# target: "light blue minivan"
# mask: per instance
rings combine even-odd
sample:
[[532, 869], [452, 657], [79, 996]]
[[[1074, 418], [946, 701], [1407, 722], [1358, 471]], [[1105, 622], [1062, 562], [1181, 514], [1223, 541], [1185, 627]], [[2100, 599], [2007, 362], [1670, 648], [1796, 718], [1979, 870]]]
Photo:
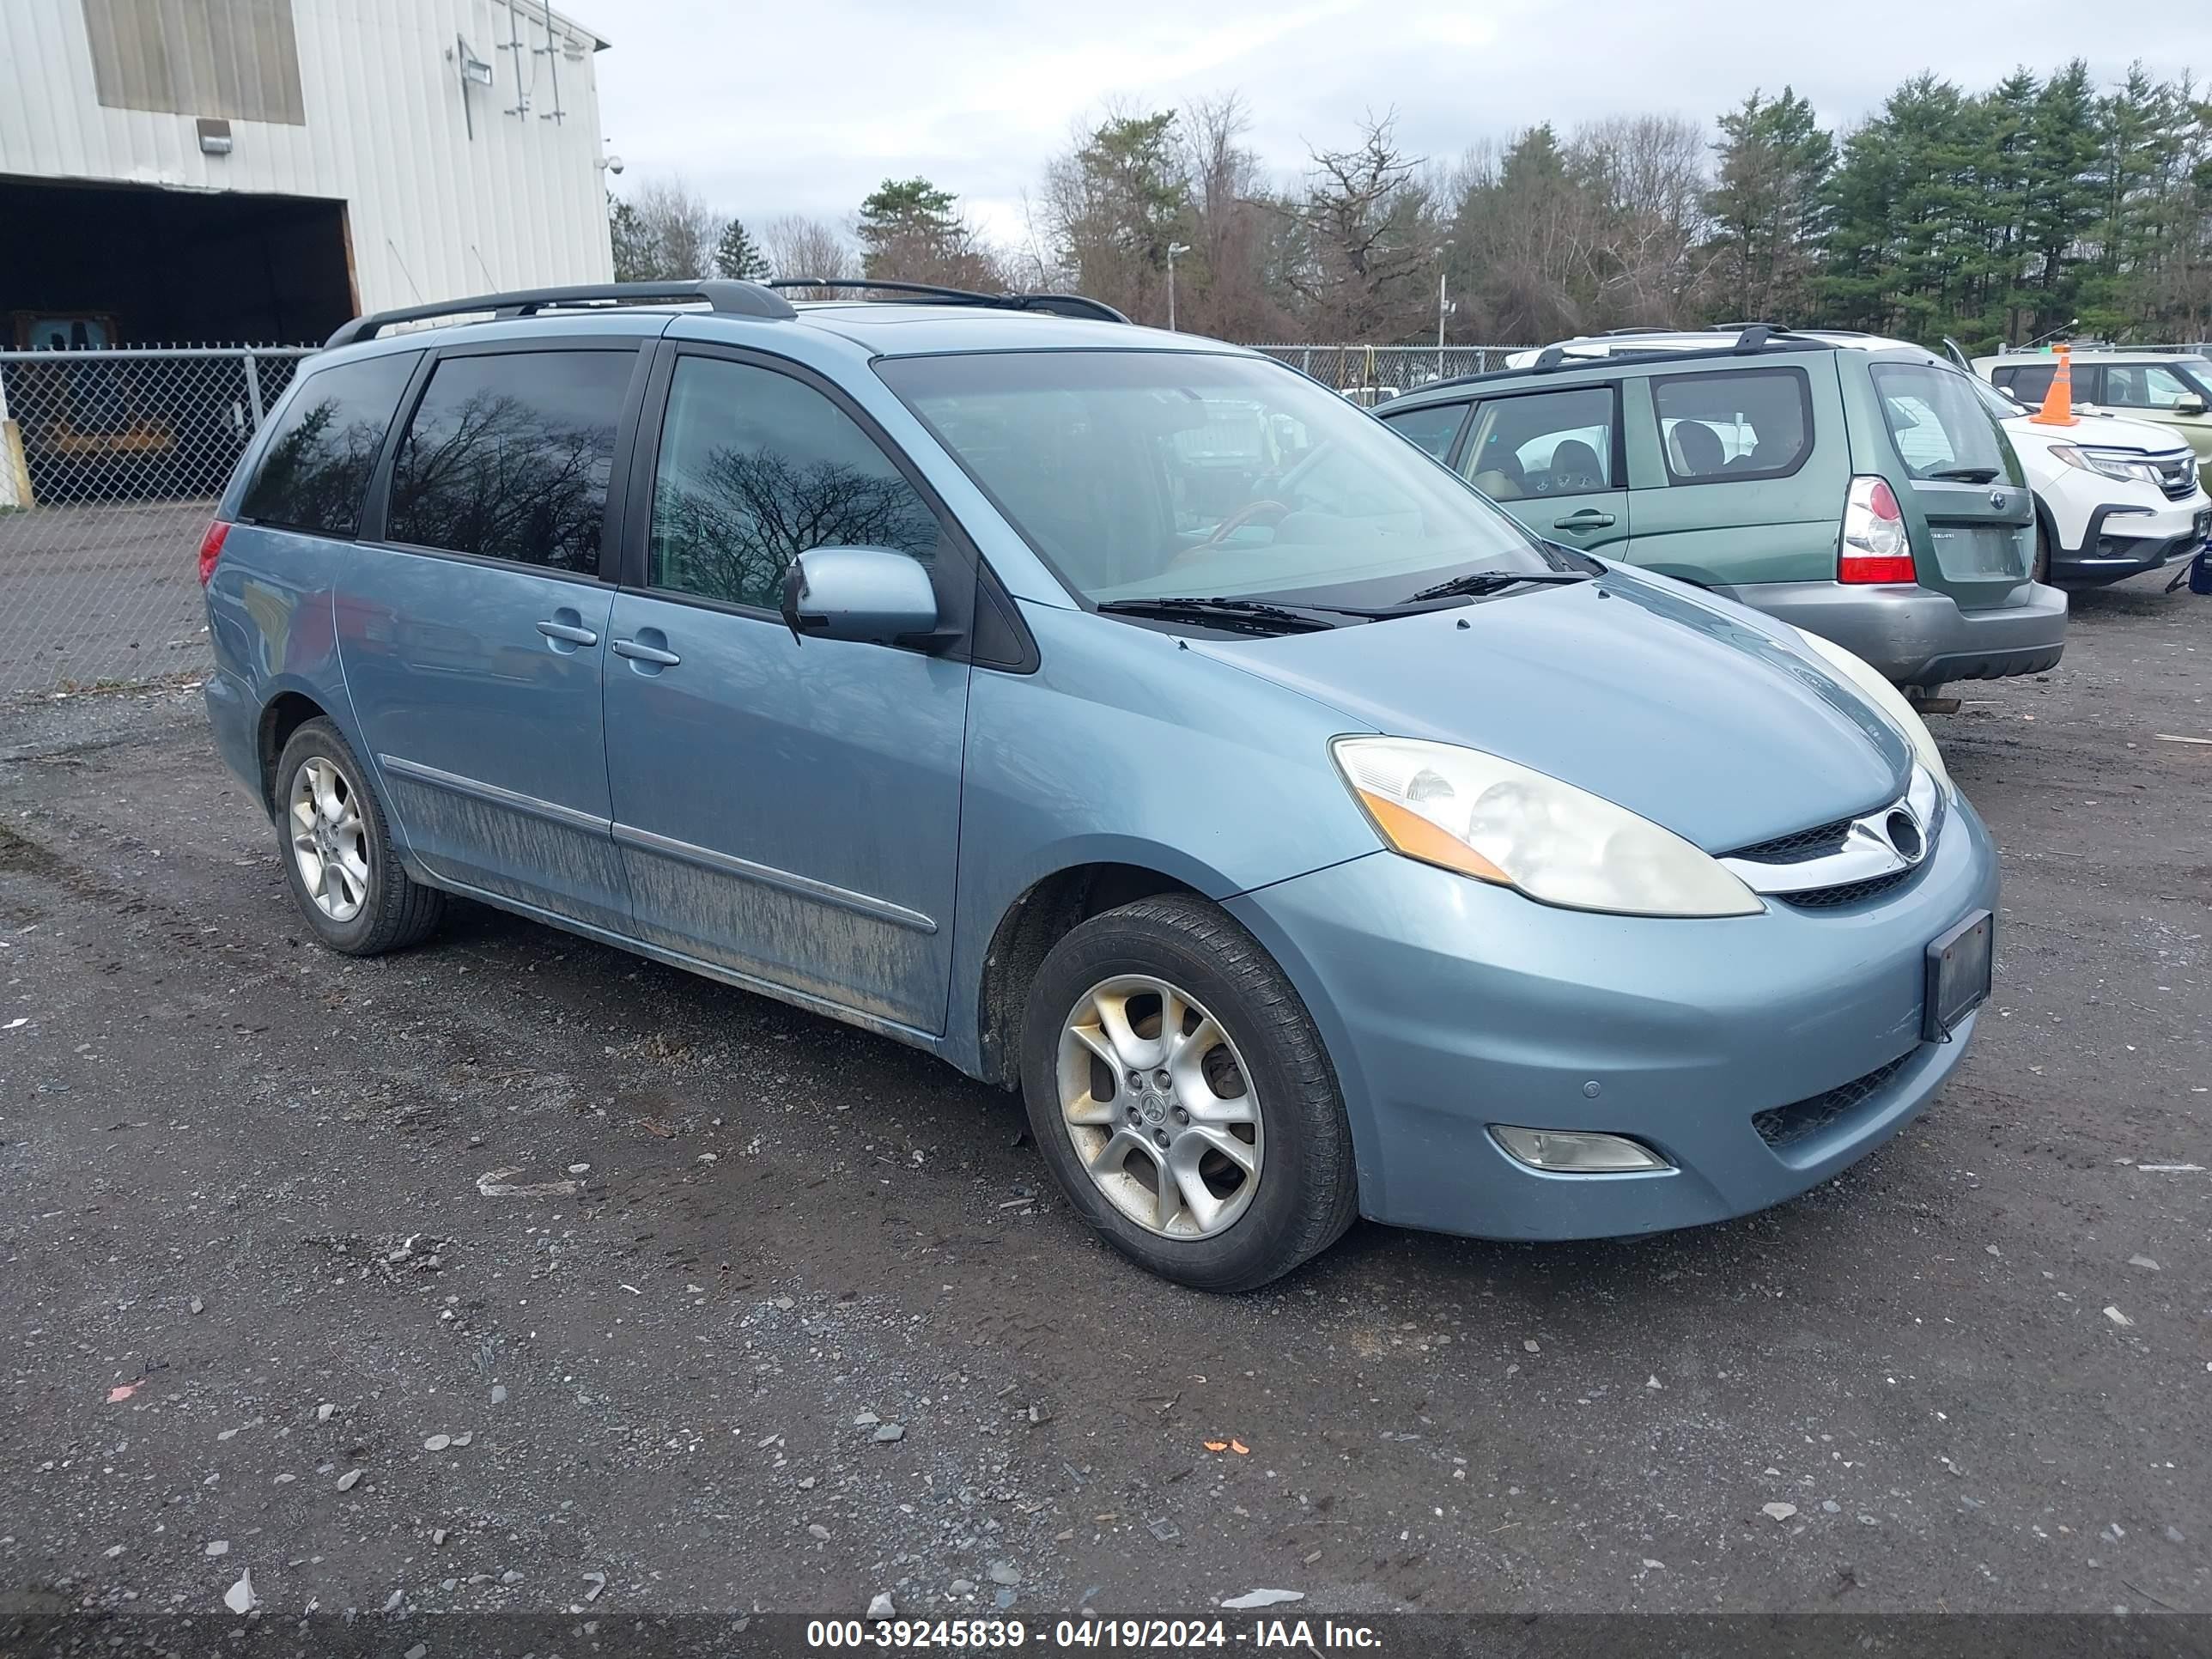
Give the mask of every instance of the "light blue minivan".
[[269, 810], [301, 915], [331, 949], [367, 955], [424, 939], [450, 894], [495, 905], [892, 1036], [1024, 1097], [1038, 1146], [1073, 1206], [1128, 1256], [1188, 1285], [1257, 1286], [1324, 1249], [1353, 1218], [1528, 1240], [1635, 1233], [1726, 1218], [1790, 1197], [1860, 1158], [1920, 1111], [1960, 1061], [1989, 988], [1996, 859], [1917, 715], [1859, 659], [1722, 598], [1535, 538], [1421, 451], [1291, 368], [1218, 342], [1139, 329], [1076, 295], [917, 295], [799, 304], [754, 283], [701, 283], [500, 295], [356, 320], [304, 366], [229, 485], [199, 556], [218, 667], [205, 691], [218, 747]]

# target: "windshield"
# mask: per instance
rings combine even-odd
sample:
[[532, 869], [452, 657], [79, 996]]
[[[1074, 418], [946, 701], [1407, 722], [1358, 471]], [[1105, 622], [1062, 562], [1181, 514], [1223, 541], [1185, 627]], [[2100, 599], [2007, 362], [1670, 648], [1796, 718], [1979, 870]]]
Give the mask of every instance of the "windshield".
[[1929, 363], [1872, 365], [1870, 372], [1887, 423], [1905, 467], [1914, 478], [1979, 482], [2002, 480], [2016, 484], [2023, 482], [2008, 442], [1967, 377], [1951, 368]]
[[1970, 379], [1970, 384], [1977, 396], [1999, 421], [2018, 417], [2029, 412], [2026, 407], [2014, 402], [2003, 392], [1978, 378]]
[[1458, 478], [1365, 413], [1291, 369], [1267, 360], [1176, 351], [994, 352], [885, 360], [876, 368], [1068, 586], [1092, 605], [1206, 597], [1350, 605], [1388, 605], [1461, 573], [1588, 570], [1586, 562], [1546, 549]]

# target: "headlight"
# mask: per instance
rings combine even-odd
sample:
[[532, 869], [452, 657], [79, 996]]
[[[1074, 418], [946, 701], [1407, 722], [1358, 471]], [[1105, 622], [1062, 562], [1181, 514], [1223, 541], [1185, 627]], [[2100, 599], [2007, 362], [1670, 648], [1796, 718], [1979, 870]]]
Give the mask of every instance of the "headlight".
[[1801, 629], [1800, 638], [1836, 672], [1867, 696], [1908, 741], [1917, 759], [1936, 780], [1947, 793], [1955, 796], [1957, 792], [1948, 774], [1942, 754], [1921, 716], [1888, 680], [1857, 655], [1820, 636]]
[[1404, 855], [1518, 890], [1531, 898], [1566, 908], [1614, 914], [1680, 917], [1717, 917], [1758, 914], [1765, 906], [1745, 884], [1698, 848], [1662, 827], [1599, 797], [1507, 760], [1455, 745], [1387, 737], [1336, 738], [1332, 754], [1347, 784], [1388, 846]]
[[2160, 484], [2162, 481], [2159, 469], [2149, 461], [2069, 445], [2051, 445], [2048, 452], [2054, 459], [2075, 469], [2088, 471], [2117, 481]]

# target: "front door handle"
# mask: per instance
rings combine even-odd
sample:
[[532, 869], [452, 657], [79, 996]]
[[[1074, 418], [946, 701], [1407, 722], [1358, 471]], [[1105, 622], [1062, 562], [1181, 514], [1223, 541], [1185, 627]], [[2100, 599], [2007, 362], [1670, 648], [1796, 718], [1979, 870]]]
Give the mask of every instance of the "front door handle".
[[1615, 521], [1613, 515], [1594, 508], [1586, 508], [1553, 520], [1553, 528], [1577, 530], [1605, 528], [1612, 526]]
[[641, 662], [664, 666], [678, 665], [682, 659], [675, 653], [635, 639], [616, 639], [611, 647], [616, 654]]
[[599, 636], [595, 632], [579, 625], [557, 619], [544, 619], [535, 624], [538, 630], [549, 639], [586, 647], [597, 645]]

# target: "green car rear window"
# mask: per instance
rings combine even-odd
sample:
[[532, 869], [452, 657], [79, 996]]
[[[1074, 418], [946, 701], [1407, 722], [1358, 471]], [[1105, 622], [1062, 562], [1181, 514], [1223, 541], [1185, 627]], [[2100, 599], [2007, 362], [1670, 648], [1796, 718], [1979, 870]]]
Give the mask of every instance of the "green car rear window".
[[2021, 482], [2017, 463], [1994, 419], [1964, 376], [1955, 370], [1931, 364], [1896, 363], [1872, 365], [1869, 371], [1887, 425], [1907, 471], [1915, 478], [1978, 482], [2002, 479], [2016, 484]]

